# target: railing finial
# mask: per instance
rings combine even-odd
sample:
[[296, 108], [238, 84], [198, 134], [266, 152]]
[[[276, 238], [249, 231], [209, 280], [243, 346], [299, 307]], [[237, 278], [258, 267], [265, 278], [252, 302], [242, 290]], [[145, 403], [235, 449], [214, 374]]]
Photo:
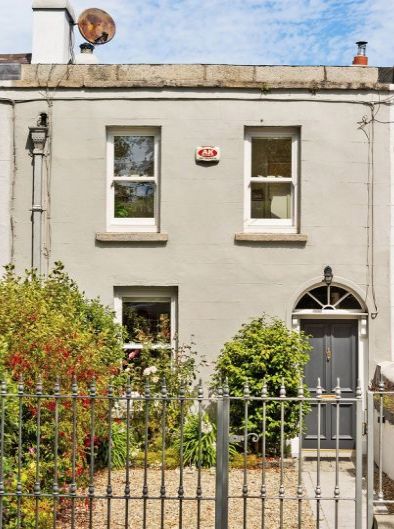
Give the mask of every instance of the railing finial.
[[303, 379], [304, 378], [300, 377], [299, 381], [298, 392], [297, 390], [298, 397], [303, 398], [304, 396], [304, 390]]
[[279, 394], [280, 398], [285, 398], [286, 396], [286, 390], [284, 380], [284, 378], [282, 378], [282, 380]]
[[340, 379], [338, 376], [337, 381], [337, 383], [335, 389], [335, 394], [337, 400], [341, 399], [341, 392]]
[[166, 400], [168, 396], [168, 393], [166, 379], [167, 378], [163, 377], [161, 387], [161, 398], [164, 400]]
[[250, 394], [250, 388], [248, 379], [247, 378], [244, 384], [244, 387], [243, 396], [245, 400], [249, 400]]
[[316, 395], [317, 397], [321, 397], [322, 393], [322, 390], [321, 381], [320, 377], [317, 378]]

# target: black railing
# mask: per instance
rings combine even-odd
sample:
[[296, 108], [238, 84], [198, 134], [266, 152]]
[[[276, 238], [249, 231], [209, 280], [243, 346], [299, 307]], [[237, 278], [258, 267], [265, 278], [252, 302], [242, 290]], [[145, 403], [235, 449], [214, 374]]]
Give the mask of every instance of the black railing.
[[[316, 397], [305, 396], [302, 385], [294, 395], [288, 395], [284, 386], [273, 396], [265, 385], [260, 395], [251, 395], [247, 384], [242, 395], [231, 395], [226, 384], [210, 396], [201, 383], [194, 389], [181, 387], [176, 395], [169, 394], [164, 380], [160, 387], [146, 385], [141, 395], [129, 385], [123, 388], [97, 388], [94, 383], [83, 391], [74, 379], [68, 392], [57, 381], [49, 391], [39, 382], [33, 391], [22, 383], [1, 384], [0, 399], [0, 529], [98, 528], [104, 527], [143, 528], [176, 526], [180, 529], [216, 527], [215, 529], [241, 528], [295, 527], [302, 528], [307, 516], [319, 527], [321, 502], [331, 502], [335, 513], [335, 527], [340, 527], [338, 502], [351, 502], [354, 506], [356, 528], [361, 527], [361, 456], [362, 416], [361, 393], [358, 389], [356, 398], [343, 398], [339, 384], [334, 395], [324, 398], [318, 381]], [[304, 413], [313, 405], [317, 407], [317, 437], [314, 494], [307, 494], [303, 482], [303, 451], [301, 442], [297, 458], [290, 460], [287, 456], [289, 441], [286, 421], [289, 413], [295, 413], [297, 434], [301, 440], [304, 434]], [[339, 458], [340, 444], [339, 419], [341, 406], [355, 406], [357, 421], [357, 461], [354, 495], [340, 488]], [[336, 408], [335, 487], [323, 491], [320, 479], [321, 461], [321, 416], [324, 406]], [[251, 411], [259, 409], [259, 423], [251, 425]], [[275, 526], [272, 522], [272, 505], [276, 505]], [[280, 424], [272, 434], [274, 419]], [[315, 515], [309, 508], [315, 504]]]

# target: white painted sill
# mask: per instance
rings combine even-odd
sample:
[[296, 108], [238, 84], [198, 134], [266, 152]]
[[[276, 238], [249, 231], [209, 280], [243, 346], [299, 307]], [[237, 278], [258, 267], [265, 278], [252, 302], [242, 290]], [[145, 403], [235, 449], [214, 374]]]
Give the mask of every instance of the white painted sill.
[[168, 240], [168, 234], [163, 232], [159, 233], [155, 232], [97, 232], [96, 235], [96, 241], [103, 242], [157, 242], [166, 243]]
[[242, 232], [235, 234], [235, 241], [240, 242], [254, 242], [258, 243], [265, 242], [269, 243], [272, 242], [306, 243], [308, 238], [307, 234], [293, 233], [254, 233]]

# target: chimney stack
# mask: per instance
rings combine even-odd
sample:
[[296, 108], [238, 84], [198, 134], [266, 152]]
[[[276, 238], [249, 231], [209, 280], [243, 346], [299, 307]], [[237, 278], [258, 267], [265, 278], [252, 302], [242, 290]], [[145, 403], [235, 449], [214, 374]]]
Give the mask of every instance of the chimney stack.
[[72, 60], [73, 54], [73, 30], [75, 22], [75, 14], [69, 0], [33, 0], [32, 6], [33, 12], [33, 28], [32, 63], [37, 64], [67, 64]]
[[366, 55], [366, 48], [367, 42], [365, 41], [360, 41], [356, 42], [357, 47], [358, 45], [357, 54], [353, 60], [353, 65], [362, 66], [368, 66], [368, 58]]

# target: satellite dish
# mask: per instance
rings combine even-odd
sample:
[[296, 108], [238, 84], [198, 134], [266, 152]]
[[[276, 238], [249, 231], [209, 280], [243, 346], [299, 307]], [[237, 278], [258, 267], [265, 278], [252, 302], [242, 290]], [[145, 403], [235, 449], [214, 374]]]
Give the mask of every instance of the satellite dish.
[[116, 29], [115, 23], [111, 16], [103, 10], [95, 8], [89, 8], [82, 12], [78, 19], [77, 25], [81, 34], [86, 40], [88, 42], [94, 45], [99, 45], [107, 43], [111, 41], [115, 35]]

